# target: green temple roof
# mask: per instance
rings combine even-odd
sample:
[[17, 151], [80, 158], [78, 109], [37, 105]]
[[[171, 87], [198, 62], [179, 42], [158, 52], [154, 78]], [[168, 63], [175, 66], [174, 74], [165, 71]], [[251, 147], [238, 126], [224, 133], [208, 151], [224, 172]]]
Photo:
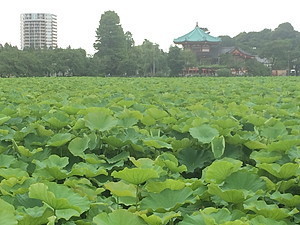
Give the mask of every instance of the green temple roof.
[[175, 44], [180, 44], [186, 42], [221, 42], [221, 39], [217, 37], [214, 37], [205, 32], [205, 31], [198, 26], [198, 23], [195, 28], [195, 29], [188, 33], [184, 35], [173, 40]]

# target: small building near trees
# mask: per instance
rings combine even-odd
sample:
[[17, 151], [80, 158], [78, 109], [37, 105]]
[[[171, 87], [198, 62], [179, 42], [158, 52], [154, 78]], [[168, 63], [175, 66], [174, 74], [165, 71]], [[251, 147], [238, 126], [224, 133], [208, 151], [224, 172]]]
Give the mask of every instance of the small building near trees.
[[[234, 67], [229, 65], [228, 66], [231, 71], [232, 71], [232, 75], [243, 75], [248, 73], [248, 70], [244, 67], [246, 60], [254, 60], [259, 62], [258, 57], [247, 52], [235, 46], [229, 47], [222, 47], [221, 44], [222, 41], [221, 38], [212, 36], [207, 28], [200, 28], [197, 23], [195, 28], [191, 31], [184, 35], [174, 39], [173, 42], [178, 45], [182, 45], [183, 49], [187, 49], [192, 51], [194, 53], [201, 68], [185, 68], [183, 72], [184, 75], [191, 74], [195, 74], [200, 73], [204, 75], [213, 75], [217, 74], [218, 66], [215, 67], [211, 65], [216, 65], [220, 64], [220, 58], [228, 54], [236, 64]], [[239, 67], [235, 66], [239, 65]], [[207, 66], [207, 68], [204, 67]]]

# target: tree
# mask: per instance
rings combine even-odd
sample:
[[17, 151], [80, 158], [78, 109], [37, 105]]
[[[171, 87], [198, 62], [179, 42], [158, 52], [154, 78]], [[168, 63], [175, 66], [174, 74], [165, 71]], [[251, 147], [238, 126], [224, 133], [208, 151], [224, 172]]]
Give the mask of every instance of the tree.
[[96, 31], [96, 36], [97, 38], [94, 44], [94, 48], [99, 51], [94, 55], [99, 58], [102, 65], [101, 67], [102, 73], [114, 75], [119, 75], [123, 73], [121, 70], [121, 62], [125, 59], [126, 55], [126, 37], [124, 33], [123, 29], [120, 23], [120, 19], [117, 13], [113, 11], [106, 11], [101, 17], [99, 26]]
[[168, 60], [168, 65], [170, 69], [171, 76], [178, 76], [182, 71], [184, 67], [185, 63], [185, 62], [182, 51], [179, 47], [175, 46], [171, 46], [169, 49]]

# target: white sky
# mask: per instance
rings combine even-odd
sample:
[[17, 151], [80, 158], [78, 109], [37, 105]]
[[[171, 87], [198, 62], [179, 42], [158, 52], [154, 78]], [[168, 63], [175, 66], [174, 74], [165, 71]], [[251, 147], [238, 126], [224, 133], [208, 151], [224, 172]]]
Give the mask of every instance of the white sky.
[[207, 27], [213, 36], [226, 35], [233, 37], [241, 32], [260, 31], [265, 28], [274, 29], [280, 24], [286, 22], [290, 22], [296, 30], [300, 31], [300, 23], [299, 0], [212, 0], [118, 0], [7, 0], [1, 0], [0, 5], [0, 43], [3, 44], [7, 42], [13, 45], [20, 47], [20, 13], [49, 13], [56, 14], [58, 19], [58, 46], [64, 48], [69, 45], [73, 48], [84, 48], [89, 54], [94, 54], [93, 44], [95, 40], [95, 31], [99, 24], [100, 17], [105, 11], [114, 10], [119, 16], [121, 20], [121, 24], [125, 32], [130, 30], [137, 45], [141, 44], [145, 38], [157, 44], [166, 52], [172, 43], [173, 39], [185, 34], [194, 29], [196, 22], [198, 22], [200, 27]]

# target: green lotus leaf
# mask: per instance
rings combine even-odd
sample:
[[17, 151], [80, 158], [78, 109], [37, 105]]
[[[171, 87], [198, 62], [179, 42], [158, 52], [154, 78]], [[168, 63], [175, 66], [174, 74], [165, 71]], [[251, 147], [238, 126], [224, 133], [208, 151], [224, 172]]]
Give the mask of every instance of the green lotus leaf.
[[172, 147], [172, 150], [175, 152], [180, 152], [181, 150], [189, 148], [192, 144], [191, 140], [188, 139], [188, 138], [184, 138], [180, 140], [176, 140], [178, 139], [172, 141], [171, 143]]
[[14, 149], [22, 155], [28, 157], [30, 157], [39, 152], [43, 151], [43, 149], [41, 148], [39, 148], [31, 150], [23, 146], [18, 146], [16, 142], [13, 139], [13, 145]]
[[147, 114], [154, 118], [155, 119], [160, 119], [169, 115], [168, 114], [166, 111], [156, 108], [150, 108], [146, 110], [145, 114]]
[[180, 163], [185, 165], [187, 168], [187, 172], [194, 172], [194, 170], [198, 168], [202, 168], [206, 165], [210, 163], [214, 158], [214, 157], [211, 151], [199, 150], [191, 148], [186, 148], [188, 149], [183, 149], [183, 150], [179, 152], [179, 154], [178, 158]]
[[46, 129], [43, 125], [37, 124], [36, 127], [37, 134], [40, 136], [47, 136], [45, 137], [51, 136], [55, 133], [51, 130]]
[[222, 188], [229, 189], [243, 189], [255, 192], [260, 189], [264, 190], [266, 187], [265, 181], [262, 179], [256, 174], [246, 171], [238, 171], [234, 173], [233, 173], [228, 177], [227, 177], [223, 186], [222, 187]]
[[93, 186], [93, 185], [88, 179], [84, 178], [80, 178], [70, 177], [72, 178], [67, 178], [64, 183], [67, 186], [71, 188], [72, 188], [73, 191], [81, 195], [81, 196], [85, 196], [91, 201], [96, 201], [99, 195], [100, 194], [106, 190], [103, 188], [97, 188]]
[[72, 139], [73, 135], [69, 133], [60, 133], [56, 134], [50, 138], [50, 139], [47, 143], [49, 146], [58, 147], [63, 145], [70, 141]]
[[0, 126], [6, 122], [12, 118], [9, 116], [5, 116], [7, 115], [0, 114]]
[[287, 225], [287, 223], [283, 221], [278, 221], [274, 219], [264, 217], [264, 216], [259, 215], [254, 218], [249, 221], [251, 221], [251, 225]]
[[107, 171], [103, 168], [98, 165], [96, 165], [80, 162], [81, 163], [74, 164], [71, 171], [70, 175], [82, 176], [89, 177], [87, 178], [95, 177], [99, 175], [108, 175]]
[[74, 130], [79, 130], [85, 128], [85, 122], [84, 118], [79, 118], [75, 123], [73, 127], [71, 128]]
[[137, 192], [136, 188], [137, 189], [135, 185], [131, 184], [127, 184], [121, 181], [117, 182], [109, 182], [105, 184], [104, 183], [104, 187], [110, 191], [113, 195], [119, 196], [123, 196], [136, 197]]
[[54, 212], [48, 207], [44, 205], [45, 206], [40, 207], [24, 208], [22, 212], [19, 211], [19, 213], [22, 217], [18, 219], [18, 225], [42, 225], [47, 223], [48, 221], [48, 217], [50, 217], [54, 215]]
[[147, 146], [156, 148], [160, 149], [163, 148], [172, 149], [172, 145], [168, 143], [164, 140], [162, 138], [152, 137], [151, 138], [147, 138], [143, 140], [143, 143]]
[[202, 125], [197, 127], [191, 128], [190, 127], [189, 131], [192, 137], [198, 139], [199, 142], [206, 143], [210, 143], [214, 138], [219, 136], [219, 133], [217, 129], [210, 127], [212, 126], [206, 125]]
[[[0, 136], [0, 154], [1, 154], [9, 149], [9, 143], [2, 141], [1, 140], [1, 135]], [[10, 136], [12, 137], [7, 139], [13, 139], [13, 136]], [[6, 139], [5, 137], [4, 139]], [[0, 133], [1, 134], [1, 131]]]
[[174, 172], [178, 172], [180, 173], [184, 171], [187, 171], [187, 169], [185, 165], [178, 166], [178, 161], [174, 154], [168, 153], [164, 153], [157, 157], [157, 158], [154, 163], [164, 168], [165, 167], [167, 167], [170, 171]]
[[18, 222], [16, 218], [14, 206], [8, 203], [0, 198], [0, 209], [1, 207], [0, 213], [0, 217], [1, 225], [17, 225], [18, 223]]
[[117, 172], [118, 171], [114, 171], [112, 174], [113, 177], [123, 179], [123, 180], [136, 185], [143, 183], [148, 180], [153, 178], [157, 178], [159, 177], [158, 173], [154, 169], [146, 168], [134, 168], [128, 169], [130, 168], [126, 168], [122, 170]]
[[91, 130], [94, 130], [105, 131], [109, 130], [115, 126], [116, 126], [118, 121], [115, 118], [108, 114], [104, 112], [90, 112], [84, 117], [85, 121], [85, 125]]
[[10, 155], [8, 155], [0, 154], [0, 168], [9, 168], [11, 165], [12, 164], [17, 162], [17, 160], [14, 156]]
[[267, 145], [258, 141], [248, 141], [243, 144], [248, 148], [253, 150], [256, 149], [266, 149], [267, 147]]
[[215, 137], [211, 142], [211, 145], [212, 151], [214, 155], [215, 158], [219, 158], [224, 154], [225, 146], [225, 140], [223, 136], [219, 137]]
[[49, 123], [52, 127], [57, 128], [59, 129], [64, 127], [68, 125], [70, 121], [69, 116], [66, 114], [62, 112], [55, 112], [47, 115], [42, 118]]
[[122, 127], [129, 128], [136, 124], [138, 123], [136, 122], [140, 121], [136, 118], [132, 117], [128, 117], [120, 119], [119, 118], [118, 125]]
[[146, 189], [150, 192], [155, 193], [159, 193], [164, 190], [166, 189], [175, 190], [179, 190], [184, 188], [186, 183], [180, 180], [167, 179], [167, 180], [161, 182], [157, 181], [149, 181], [146, 185]]
[[124, 142], [118, 138], [114, 136], [110, 136], [102, 139], [108, 144], [114, 147], [119, 148], [120, 148], [127, 145], [129, 143], [125, 142]]
[[170, 220], [178, 217], [182, 215], [181, 214], [180, 212], [168, 212], [164, 213], [153, 213], [152, 215], [148, 216], [145, 214], [141, 214], [140, 217], [142, 217], [147, 224], [152, 225], [166, 225]]
[[29, 177], [29, 174], [27, 172], [20, 168], [0, 168], [0, 177], [2, 177], [6, 179], [13, 178], [13, 177], [16, 178]]
[[93, 218], [93, 222], [97, 225], [142, 225], [146, 225], [146, 223], [138, 216], [126, 210], [121, 209], [117, 209], [119, 210], [116, 210], [111, 213], [107, 214], [108, 213], [103, 213], [99, 214]]
[[69, 151], [75, 156], [80, 156], [84, 155], [84, 151], [89, 147], [89, 143], [90, 139], [89, 137], [85, 135], [83, 138], [79, 137], [74, 138], [69, 144], [68, 147]]
[[227, 202], [234, 203], [241, 203], [245, 201], [247, 197], [247, 191], [241, 190], [232, 189], [226, 190], [222, 190], [218, 185], [214, 184], [209, 184], [208, 187], [208, 192], [212, 195], [216, 195], [220, 197], [222, 199]]
[[126, 151], [122, 151], [122, 152], [115, 156], [111, 158], [106, 158], [105, 156], [106, 161], [111, 164], [121, 161], [127, 161], [128, 157], [129, 157], [129, 153]]
[[194, 198], [192, 189], [188, 187], [180, 190], [174, 190], [166, 189], [159, 193], [149, 193], [141, 202], [141, 208], [144, 209], [152, 210], [158, 212], [162, 212], [173, 211], [182, 205], [188, 202], [191, 203], [195, 201], [195, 198]]
[[276, 139], [280, 136], [282, 136], [288, 134], [288, 133], [284, 124], [280, 122], [279, 122], [273, 126], [268, 127], [263, 129], [261, 133], [261, 135], [270, 139]]
[[[0, 184], [0, 192], [4, 195], [10, 195], [14, 196], [20, 194], [22, 194], [28, 191], [28, 189], [29, 185], [33, 182], [32, 181], [29, 177], [22, 176], [24, 177], [11, 177], [7, 179], [3, 179]], [[17, 196], [16, 198], [18, 198]]]
[[300, 169], [299, 164], [293, 163], [286, 163], [282, 165], [281, 165], [275, 163], [269, 164], [265, 163], [263, 163], [256, 166], [268, 172], [274, 176], [282, 179], [286, 179], [290, 178], [294, 176], [298, 176], [300, 172]]
[[153, 168], [155, 162], [153, 162], [155, 161], [149, 158], [140, 158], [136, 160], [134, 157], [129, 157], [130, 161], [137, 167], [142, 168]]
[[276, 220], [281, 220], [286, 218], [292, 216], [298, 212], [299, 211], [295, 209], [291, 211], [285, 208], [280, 208], [276, 205], [275, 204], [269, 205], [267, 205], [265, 201], [252, 201], [245, 204], [243, 204], [244, 208], [252, 211], [259, 215], [261, 215], [267, 218], [270, 218]]
[[185, 215], [182, 221], [177, 224], [180, 225], [196, 225], [194, 224], [201, 225], [207, 225], [209, 221], [211, 223], [208, 224], [214, 224], [211, 218], [208, 222], [208, 220], [203, 217], [204, 216], [200, 214], [192, 215], [187, 215], [189, 214]]
[[214, 161], [210, 166], [206, 167], [203, 171], [203, 176], [206, 182], [220, 183], [224, 181], [228, 176], [234, 172], [236, 172], [242, 166], [242, 162], [241, 161], [229, 158], [222, 158], [224, 159]]
[[272, 163], [276, 161], [281, 159], [283, 155], [278, 152], [271, 152], [263, 150], [259, 150], [261, 151], [253, 151], [250, 156], [250, 158], [254, 160], [258, 163]]
[[[221, 209], [217, 209], [212, 207], [209, 207], [202, 210], [201, 209], [201, 213], [207, 222], [207, 220], [209, 220], [213, 219], [214, 223], [212, 224], [228, 224], [226, 223], [232, 224], [229, 222], [234, 222], [230, 220], [233, 220], [238, 221], [237, 218], [239, 218], [240, 215], [235, 215], [239, 213], [234, 210], [230, 211], [226, 208]], [[241, 223], [237, 223], [235, 224], [239, 224]], [[239, 222], [241, 222], [240, 220]]]
[[300, 205], [300, 195], [292, 195], [291, 193], [287, 193], [283, 194], [277, 191], [270, 196], [270, 198], [275, 200], [287, 206], [291, 207], [295, 207]]
[[147, 116], [144, 116], [141, 120], [142, 123], [147, 126], [151, 126], [156, 124], [156, 120], [152, 117], [149, 115], [145, 115]]
[[293, 139], [289, 140], [282, 140], [275, 142], [273, 142], [267, 146], [267, 150], [272, 151], [274, 151], [285, 152], [289, 150], [294, 146], [296, 146], [300, 144], [300, 139]]
[[80, 216], [80, 214], [88, 210], [90, 206], [90, 202], [86, 198], [79, 195], [67, 187], [63, 185], [49, 182], [45, 183], [40, 183], [32, 184], [29, 188], [29, 197], [41, 200], [50, 206], [54, 209], [57, 217], [59, 218], [63, 218], [67, 220], [74, 216]]
[[277, 182], [275, 186], [278, 188], [278, 191], [283, 192], [284, 192], [289, 189], [293, 187], [297, 186], [298, 180], [297, 182], [297, 178], [293, 178], [295, 179], [284, 180], [280, 180], [282, 181]]

